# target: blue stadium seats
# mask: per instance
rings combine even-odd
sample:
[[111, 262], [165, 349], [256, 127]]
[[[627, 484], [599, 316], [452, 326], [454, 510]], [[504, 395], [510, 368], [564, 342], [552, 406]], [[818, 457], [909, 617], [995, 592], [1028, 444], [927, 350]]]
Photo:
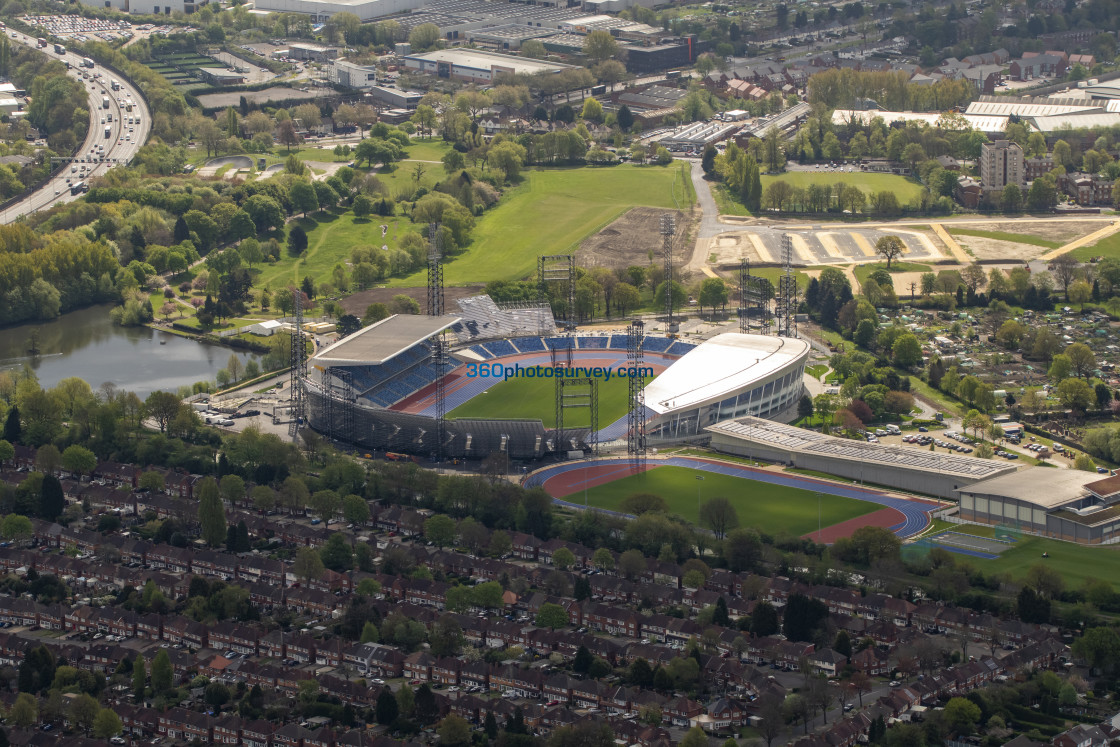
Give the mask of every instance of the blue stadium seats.
[[518, 351], [522, 353], [537, 352], [544, 351], [546, 348], [540, 337], [522, 337], [511, 341]]
[[468, 349], [473, 352], [487, 360], [493, 357], [492, 353], [485, 348], [481, 345], [473, 345]]
[[580, 349], [605, 349], [607, 346], [608, 338], [599, 336], [593, 337], [580, 337], [576, 338]]
[[627, 350], [627, 335], [611, 335], [608, 348], [618, 350]]
[[694, 349], [696, 346], [690, 343], [679, 341], [675, 341], [668, 349], [666, 352], [668, 355], [681, 356]]
[[644, 350], [648, 352], [659, 353], [665, 352], [672, 344], [673, 340], [663, 337], [646, 336], [643, 342]]
[[492, 353], [494, 357], [504, 357], [518, 354], [517, 349], [506, 340], [496, 340], [485, 343], [483, 346]]

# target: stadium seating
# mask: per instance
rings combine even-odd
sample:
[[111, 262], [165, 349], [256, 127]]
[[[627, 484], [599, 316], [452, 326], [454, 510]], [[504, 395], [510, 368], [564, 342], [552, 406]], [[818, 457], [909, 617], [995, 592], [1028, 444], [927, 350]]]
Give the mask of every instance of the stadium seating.
[[682, 356], [697, 347], [691, 343], [676, 341], [667, 349], [666, 354], [673, 356]]
[[582, 336], [577, 338], [578, 347], [581, 349], [605, 349], [607, 346], [608, 338], [600, 336]]
[[515, 339], [511, 341], [520, 353], [539, 352], [545, 350], [545, 346], [540, 337], [525, 337]]
[[670, 347], [673, 342], [670, 338], [660, 337], [648, 336], [643, 339], [643, 348], [646, 352], [659, 353], [663, 353]]
[[609, 346], [610, 349], [623, 350], [627, 349], [627, 335], [611, 335]]
[[482, 295], [460, 299], [456, 302], [463, 320], [450, 328], [461, 345], [476, 341], [500, 338], [510, 338], [541, 333], [552, 334], [556, 331], [555, 321], [546, 304], [533, 305], [523, 308], [502, 308], [486, 295]]
[[486, 343], [483, 346], [492, 353], [492, 357], [504, 357], [518, 354], [517, 349], [507, 340], [502, 339], [500, 340], [493, 340]]
[[493, 358], [493, 354], [481, 345], [474, 345], [469, 348], [470, 351], [475, 353], [485, 359], [489, 359]]

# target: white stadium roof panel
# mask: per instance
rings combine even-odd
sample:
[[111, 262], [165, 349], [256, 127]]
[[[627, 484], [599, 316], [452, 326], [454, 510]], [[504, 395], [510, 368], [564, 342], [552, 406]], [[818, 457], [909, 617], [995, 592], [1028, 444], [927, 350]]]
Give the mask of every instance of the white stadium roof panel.
[[394, 315], [350, 335], [324, 348], [313, 357], [312, 364], [325, 367], [336, 366], [371, 365], [384, 363], [402, 352], [448, 328], [460, 320], [459, 316]]
[[657, 415], [687, 409], [724, 398], [730, 393], [739, 392], [775, 374], [805, 358], [809, 349], [808, 343], [798, 339], [734, 333], [724, 333], [704, 342], [681, 358], [645, 388], [646, 406]]

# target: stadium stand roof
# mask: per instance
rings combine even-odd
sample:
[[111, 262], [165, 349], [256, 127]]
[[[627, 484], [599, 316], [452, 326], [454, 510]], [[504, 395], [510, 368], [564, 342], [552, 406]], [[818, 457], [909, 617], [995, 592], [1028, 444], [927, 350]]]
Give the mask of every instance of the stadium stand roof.
[[[982, 479], [1015, 469], [1012, 465], [979, 458], [934, 452], [911, 447], [887, 445], [836, 437], [759, 418], [749, 416], [716, 424], [706, 428], [707, 431], [777, 448], [790, 453], [807, 453], [903, 469], [909, 472], [919, 471], [953, 475], [964, 478]], [[968, 490], [975, 493], [977, 483]]]
[[330, 345], [317, 353], [311, 362], [322, 367], [382, 364], [411, 347], [460, 321], [458, 316], [394, 315], [350, 335]]
[[681, 358], [645, 388], [646, 405], [658, 415], [693, 407], [725, 397], [728, 393], [740, 391], [782, 370], [807, 354], [809, 347], [808, 343], [800, 339], [731, 333], [724, 333], [704, 342]]
[[994, 496], [1013, 499], [1049, 510], [1061, 507], [1087, 497], [1088, 491], [1087, 486], [1096, 481], [1097, 474], [1070, 469], [1051, 469], [1039, 467], [1030, 467], [1022, 470], [977, 482], [961, 490], [970, 494]]

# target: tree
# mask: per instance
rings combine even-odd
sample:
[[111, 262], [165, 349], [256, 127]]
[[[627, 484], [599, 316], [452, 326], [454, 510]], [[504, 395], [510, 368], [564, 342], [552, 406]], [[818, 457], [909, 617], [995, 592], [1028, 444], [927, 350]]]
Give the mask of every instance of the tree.
[[565, 547], [561, 547], [554, 552], [552, 556], [552, 565], [562, 570], [566, 570], [572, 567], [575, 563], [576, 559], [573, 553]]
[[597, 30], [591, 32], [585, 39], [583, 49], [584, 54], [596, 64], [601, 63], [616, 56], [619, 52], [619, 46], [616, 40], [608, 31]]
[[1092, 404], [1095, 399], [1095, 394], [1092, 387], [1083, 379], [1068, 378], [1060, 382], [1056, 389], [1057, 396], [1063, 407], [1068, 408], [1076, 412], [1085, 412]]
[[701, 312], [704, 306], [710, 307], [713, 312], [719, 307], [725, 307], [728, 301], [728, 292], [726, 284], [721, 278], [706, 278], [702, 281], [698, 300]]
[[293, 207], [293, 211], [301, 213], [305, 215], [316, 210], [320, 207], [316, 193], [311, 183], [305, 179], [300, 179], [293, 182], [289, 190], [289, 196]]
[[754, 569], [762, 559], [762, 543], [757, 531], [747, 528], [738, 528], [729, 530], [723, 544], [723, 556], [727, 560], [728, 566], [734, 573]]
[[299, 225], [294, 225], [290, 231], [287, 240], [287, 244], [289, 252], [292, 256], [299, 256], [307, 249], [308, 243], [308, 238], [304, 229]]
[[353, 494], [349, 494], [342, 499], [342, 509], [343, 515], [347, 522], [359, 527], [369, 521], [370, 516], [369, 505], [363, 497]]
[[708, 747], [709, 742], [708, 737], [701, 727], [697, 726], [689, 730], [679, 744], [682, 747]]
[[618, 567], [619, 572], [627, 579], [631, 581], [645, 573], [647, 569], [647, 564], [645, 556], [640, 550], [635, 549], [631, 549], [622, 553], [619, 558]]
[[615, 565], [615, 559], [611, 552], [606, 548], [599, 548], [593, 553], [592, 560], [594, 567], [602, 571], [609, 571], [614, 569]]
[[182, 405], [178, 395], [169, 392], [157, 391], [149, 395], [144, 402], [144, 413], [146, 417], [155, 421], [161, 433], [165, 432], [168, 424], [174, 419]]
[[279, 142], [287, 147], [289, 153], [292, 146], [302, 143], [303, 139], [296, 129], [294, 124], [289, 118], [280, 122], [277, 128], [277, 134]]
[[77, 444], [73, 444], [65, 449], [61, 456], [61, 463], [64, 469], [72, 473], [80, 475], [91, 474], [97, 465], [97, 459], [93, 452], [86, 448]]
[[353, 567], [353, 550], [347, 542], [344, 535], [336, 532], [332, 534], [320, 550], [320, 558], [325, 568], [338, 572], [350, 571]]
[[539, 627], [547, 627], [555, 630], [561, 628], [566, 627], [569, 623], [569, 617], [567, 612], [562, 606], [552, 603], [546, 603], [541, 605], [535, 620], [535, 624]]
[[409, 42], [411, 49], [415, 52], [425, 52], [437, 46], [441, 39], [441, 33], [439, 27], [432, 23], [424, 23], [413, 28], [409, 35]]
[[48, 474], [43, 477], [40, 487], [39, 504], [38, 512], [40, 517], [49, 521], [55, 521], [64, 513], [66, 506], [65, 496], [60, 482], [54, 474]]
[[891, 235], [886, 235], [879, 238], [875, 245], [876, 253], [885, 258], [888, 271], [892, 261], [903, 253], [905, 246], [901, 239], [897, 236]]
[[120, 718], [114, 711], [108, 708], [104, 708], [99, 710], [92, 724], [93, 737], [106, 740], [121, 733], [123, 726]]
[[386, 687], [381, 690], [378, 695], [375, 708], [375, 717], [378, 724], [385, 725], [389, 725], [396, 721], [399, 715], [399, 707], [397, 699], [389, 688]]
[[311, 581], [322, 577], [325, 569], [320, 553], [311, 547], [300, 547], [292, 566], [292, 572], [306, 584]]
[[438, 725], [437, 730], [440, 745], [445, 745], [449, 747], [465, 747], [471, 743], [471, 728], [467, 721], [453, 712], [441, 720]]
[[1075, 342], [1070, 345], [1065, 349], [1064, 353], [1069, 359], [1070, 364], [1075, 375], [1081, 378], [1086, 378], [1090, 376], [1097, 367], [1095, 356], [1091, 349], [1083, 343]]
[[1088, 301], [1092, 299], [1092, 286], [1083, 280], [1079, 280], [1069, 285], [1066, 292], [1067, 299], [1070, 303], [1079, 304], [1081, 311], [1084, 311], [1084, 306]]
[[1091, 667], [1108, 672], [1116, 671], [1120, 664], [1120, 635], [1114, 627], [1095, 627], [1087, 629], [1081, 637], [1074, 641], [1072, 649], [1074, 654], [1079, 658], [1089, 663]]
[[454, 544], [457, 533], [457, 528], [453, 519], [445, 515], [438, 514], [431, 517], [424, 522], [424, 538], [441, 548]]
[[963, 697], [954, 697], [949, 700], [944, 709], [944, 717], [954, 733], [958, 735], [971, 735], [981, 716], [980, 707], [970, 700]]
[[152, 672], [151, 679], [153, 692], [157, 695], [162, 695], [172, 688], [173, 680], [173, 671], [167, 649], [160, 649], [157, 653], [152, 662]]
[[134, 702], [139, 703], [143, 701], [146, 685], [146, 669], [143, 657], [139, 653], [133, 663], [132, 682], [132, 690]]
[[221, 499], [218, 485], [212, 477], [206, 477], [200, 482], [198, 490], [199, 501], [198, 514], [201, 529], [202, 537], [210, 547], [217, 547], [226, 539], [227, 527], [225, 512]]
[[921, 346], [916, 337], [911, 333], [906, 333], [899, 336], [895, 341], [892, 347], [892, 358], [895, 365], [907, 369], [912, 368], [922, 363], [922, 357]]
[[702, 523], [711, 529], [717, 541], [722, 541], [730, 530], [737, 528], [739, 524], [739, 519], [735, 508], [727, 498], [721, 497], [715, 497], [704, 503], [700, 509], [699, 516]]
[[34, 696], [25, 692], [21, 692], [17, 696], [8, 714], [8, 718], [11, 723], [20, 728], [26, 728], [30, 727], [38, 721], [38, 704]]

